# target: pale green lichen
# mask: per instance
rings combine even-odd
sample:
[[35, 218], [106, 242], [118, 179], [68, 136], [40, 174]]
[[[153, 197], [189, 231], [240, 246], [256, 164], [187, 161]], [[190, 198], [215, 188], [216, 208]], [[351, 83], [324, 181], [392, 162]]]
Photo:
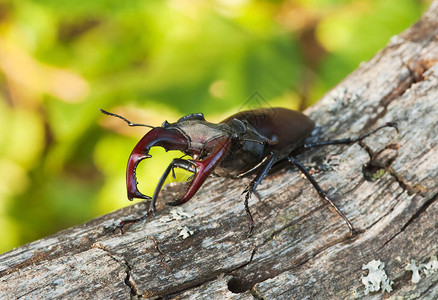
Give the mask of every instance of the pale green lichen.
[[365, 286], [364, 294], [367, 295], [371, 292], [379, 291], [381, 288], [383, 292], [392, 292], [392, 287], [393, 281], [390, 281], [384, 269], [385, 264], [379, 260], [373, 260], [367, 264], [362, 266], [363, 271], [364, 270], [368, 269], [369, 271], [368, 275], [362, 277], [362, 282]]
[[411, 280], [413, 283], [417, 283], [420, 281], [421, 277], [419, 273], [420, 270], [422, 265], [420, 264], [417, 268], [416, 262], [413, 258], [406, 268], [406, 270], [411, 271], [413, 272]]
[[413, 272], [411, 280], [414, 283], [418, 283], [421, 279], [420, 271], [421, 273], [421, 271], [428, 277], [433, 274], [438, 272], [438, 261], [436, 256], [432, 256], [428, 262], [424, 264], [420, 264], [417, 268], [417, 263], [413, 258], [406, 268], [406, 270], [411, 271]]
[[180, 237], [181, 235], [182, 239], [185, 239], [192, 235], [193, 235], [194, 231], [189, 229], [189, 228], [185, 226], [183, 227], [182, 227], [180, 232], [179, 235]]
[[424, 272], [426, 276], [427, 277], [428, 277], [433, 274], [438, 272], [438, 261], [436, 256], [432, 256], [429, 262], [424, 265]]

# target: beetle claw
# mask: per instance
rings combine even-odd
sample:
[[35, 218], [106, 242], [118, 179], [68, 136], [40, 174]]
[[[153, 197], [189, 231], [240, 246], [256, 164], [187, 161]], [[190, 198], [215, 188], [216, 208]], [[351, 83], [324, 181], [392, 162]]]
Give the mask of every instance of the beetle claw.
[[383, 126], [392, 127], [397, 131], [398, 134], [399, 132], [398, 123], [396, 122], [388, 122]]
[[124, 231], [125, 226], [129, 226], [136, 223], [140, 222], [151, 216], [155, 217], [155, 208], [154, 210], [151, 206], [147, 212], [146, 214], [139, 218], [133, 219], [129, 219], [120, 221], [120, 223], [114, 228], [113, 233], [116, 233], [117, 230], [119, 230], [121, 234], [124, 234], [125, 230]]
[[183, 202], [178, 199], [176, 200], [175, 200], [171, 202], [166, 203], [166, 205], [171, 206], [177, 206], [182, 204], [185, 202]]
[[123, 234], [124, 234], [125, 231], [124, 230], [125, 226], [134, 224], [144, 220], [145, 219], [149, 216], [149, 213], [146, 214], [141, 217], [136, 219], [131, 219], [123, 220], [114, 228], [113, 233], [114, 233], [118, 230], [120, 230], [120, 233]]

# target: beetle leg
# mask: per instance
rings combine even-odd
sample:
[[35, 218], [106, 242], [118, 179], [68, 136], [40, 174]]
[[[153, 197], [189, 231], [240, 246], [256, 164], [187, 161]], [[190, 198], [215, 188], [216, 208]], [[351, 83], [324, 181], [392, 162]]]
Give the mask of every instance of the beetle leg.
[[240, 178], [244, 177], [248, 175], [257, 169], [262, 165], [265, 164], [266, 160], [267, 160], [271, 157], [269, 156], [265, 156], [260, 162], [253, 167], [249, 169], [238, 174], [237, 177]]
[[174, 159], [169, 165], [161, 177], [157, 185], [153, 195], [149, 211], [150, 213], [154, 214], [156, 210], [155, 204], [159, 193], [160, 192], [163, 185], [170, 172], [171, 171], [172, 171], [174, 175], [174, 168], [176, 167], [181, 168], [187, 171], [192, 172], [196, 172], [195, 166], [189, 161], [188, 160], [178, 159]]
[[140, 218], [134, 219], [122, 220], [118, 226], [114, 229], [120, 229], [123, 234], [123, 229], [125, 225], [137, 223], [145, 219], [152, 214], [155, 215], [156, 207], [156, 201], [159, 193], [163, 185], [171, 170], [172, 170], [176, 167], [184, 169], [191, 172], [195, 172], [194, 166], [189, 161], [181, 159], [174, 159], [169, 165], [164, 172], [159, 181], [154, 192], [149, 208], [148, 212]]
[[389, 122], [365, 134], [355, 138], [349, 138], [334, 140], [330, 140], [318, 142], [314, 143], [304, 144], [303, 148], [307, 149], [317, 147], [329, 145], [350, 144], [360, 141], [380, 130], [383, 128], [387, 127], [391, 127], [395, 128], [398, 133], [398, 128], [396, 123], [392, 122]]
[[148, 210], [148, 213], [139, 218], [133, 219], [129, 219], [120, 221], [119, 225], [118, 225], [114, 228], [113, 233], [115, 233], [118, 228], [123, 235], [124, 231], [125, 230], [123, 230], [126, 225], [134, 224], [139, 222], [145, 219], [150, 215]]
[[314, 178], [303, 165], [299, 161], [292, 157], [288, 157], [288, 160], [300, 170], [306, 177], [309, 180], [316, 190], [321, 198], [327, 201], [336, 211], [345, 221], [349, 227], [351, 236], [353, 236], [356, 232], [352, 223], [351, 222], [334, 202], [330, 199], [326, 193], [316, 181]]
[[177, 167], [187, 170], [185, 171], [195, 172], [195, 170], [192, 166], [187, 160], [185, 160], [181, 159], [185, 157], [190, 155], [185, 154], [182, 156], [178, 159], [173, 159], [175, 160], [170, 163], [174, 165], [171, 167], [172, 175], [173, 178], [176, 179], [175, 168]]
[[263, 168], [255, 177], [246, 188], [243, 192], [242, 194], [245, 194], [245, 199], [244, 204], [245, 206], [245, 210], [250, 220], [250, 223], [248, 235], [249, 236], [251, 235], [254, 228], [254, 221], [251, 213], [249, 207], [248, 202], [251, 196], [251, 194], [255, 192], [258, 185], [266, 174], [267, 174], [272, 167], [272, 165], [276, 162], [278, 158], [276, 154], [272, 153], [271, 155], [266, 158], [267, 162], [265, 166]]

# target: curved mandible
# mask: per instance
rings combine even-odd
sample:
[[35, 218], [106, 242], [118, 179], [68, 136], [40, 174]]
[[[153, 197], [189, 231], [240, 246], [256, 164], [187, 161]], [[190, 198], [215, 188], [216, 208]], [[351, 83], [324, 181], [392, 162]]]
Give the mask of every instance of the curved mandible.
[[178, 150], [183, 151], [188, 148], [188, 142], [186, 137], [178, 131], [160, 127], [156, 127], [147, 133], [137, 144], [132, 151], [128, 161], [126, 176], [127, 191], [128, 199], [132, 201], [134, 198], [151, 199], [151, 197], [143, 194], [139, 191], [137, 186], [136, 171], [138, 164], [144, 159], [152, 157], [148, 153], [151, 147], [156, 146], [160, 146], [167, 150]]
[[213, 171], [222, 160], [228, 153], [229, 148], [231, 143], [231, 138], [228, 136], [222, 137], [214, 141], [215, 146], [208, 157], [201, 161], [195, 160], [187, 160], [196, 167], [196, 171], [194, 177], [184, 195], [178, 199], [174, 201], [166, 204], [173, 206], [180, 205], [188, 201], [194, 196], [206, 179]]

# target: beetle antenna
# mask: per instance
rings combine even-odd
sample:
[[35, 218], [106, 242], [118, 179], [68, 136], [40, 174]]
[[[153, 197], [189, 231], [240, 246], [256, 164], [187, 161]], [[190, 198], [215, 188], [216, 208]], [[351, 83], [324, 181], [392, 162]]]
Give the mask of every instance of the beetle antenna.
[[119, 118], [126, 122], [129, 126], [142, 126], [152, 128], [156, 128], [153, 126], [144, 124], [134, 123], [131, 122], [125, 118], [117, 114], [111, 113], [102, 109], [100, 109], [101, 112], [107, 115]]

